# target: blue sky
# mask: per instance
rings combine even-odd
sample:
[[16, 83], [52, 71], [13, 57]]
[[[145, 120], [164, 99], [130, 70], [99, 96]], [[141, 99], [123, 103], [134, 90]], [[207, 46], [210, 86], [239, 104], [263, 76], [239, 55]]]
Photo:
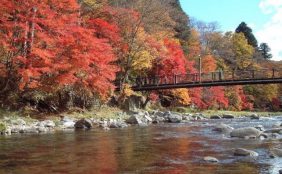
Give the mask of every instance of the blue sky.
[[213, 22], [215, 21], [219, 23], [221, 31], [234, 31], [239, 24], [243, 21], [245, 22], [252, 28], [255, 35], [259, 42], [265, 42], [269, 44], [272, 49], [274, 60], [282, 60], [282, 0], [180, 0], [183, 9], [189, 16], [205, 22]]

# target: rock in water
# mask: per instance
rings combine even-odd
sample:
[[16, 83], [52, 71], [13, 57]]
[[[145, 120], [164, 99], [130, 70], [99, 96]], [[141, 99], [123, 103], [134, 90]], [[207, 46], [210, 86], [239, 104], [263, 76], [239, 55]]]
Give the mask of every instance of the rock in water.
[[52, 121], [50, 120], [46, 120], [41, 123], [46, 127], [53, 128], [55, 127], [55, 123]]
[[142, 124], [142, 121], [141, 116], [140, 116], [136, 114], [134, 115], [133, 115], [125, 121], [127, 122], [125, 123], [132, 124]]
[[260, 118], [257, 114], [254, 114], [250, 115], [251, 120], [252, 119], [256, 119], [259, 120]]
[[236, 117], [234, 115], [228, 114], [224, 114], [222, 117], [222, 118], [227, 119], [234, 119]]
[[268, 130], [264, 131], [264, 133], [276, 133], [281, 134], [282, 132], [282, 128], [275, 128]]
[[39, 130], [35, 127], [31, 126], [33, 127], [27, 127], [23, 133], [31, 133], [31, 134], [35, 133], [39, 133]]
[[265, 131], [264, 127], [261, 125], [256, 126], [254, 127], [260, 131]]
[[282, 168], [280, 171], [279, 169], [279, 174], [282, 174]]
[[274, 148], [270, 150], [271, 154], [271, 156], [276, 157], [282, 157], [282, 149]]
[[282, 124], [280, 123], [276, 123], [271, 127], [275, 128], [279, 128], [282, 127]]
[[210, 119], [221, 119], [221, 117], [217, 115], [213, 115], [215, 116], [211, 116]]
[[215, 131], [225, 133], [230, 133], [234, 128], [222, 123], [218, 125], [216, 125], [216, 127], [212, 130]]
[[155, 116], [153, 119], [153, 122], [151, 123], [155, 124], [162, 123], [166, 121], [164, 117]]
[[206, 157], [204, 157], [204, 161], [214, 163], [218, 163], [219, 161], [217, 158], [208, 156]]
[[180, 123], [182, 120], [182, 116], [175, 114], [170, 114], [168, 117], [168, 121], [171, 123]]
[[246, 156], [257, 157], [258, 155], [259, 154], [253, 151], [241, 148], [239, 148], [235, 150], [234, 153], [235, 156]]
[[48, 128], [42, 127], [38, 127], [37, 129], [39, 133], [43, 133], [48, 131]]
[[232, 132], [230, 134], [231, 137], [245, 138], [246, 137], [259, 137], [259, 136], [262, 132], [256, 129], [257, 128], [250, 127], [246, 127], [248, 128], [241, 128], [232, 130]]
[[91, 120], [87, 119], [82, 119], [78, 121], [77, 121], [74, 126], [76, 129], [91, 129], [93, 126]]
[[120, 121], [112, 121], [114, 122], [110, 122], [109, 127], [110, 128], [124, 128], [129, 126], [124, 122]]
[[64, 128], [69, 129], [76, 127], [75, 126], [75, 122], [71, 121], [67, 121], [63, 123]]
[[153, 122], [152, 118], [150, 116], [146, 115], [144, 117], [146, 121], [146, 122], [150, 123]]

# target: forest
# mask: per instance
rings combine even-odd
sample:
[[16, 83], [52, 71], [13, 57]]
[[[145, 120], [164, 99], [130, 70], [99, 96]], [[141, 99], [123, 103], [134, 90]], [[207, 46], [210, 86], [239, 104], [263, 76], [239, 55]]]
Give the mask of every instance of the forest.
[[[244, 110], [277, 111], [281, 110], [282, 86], [277, 84], [267, 85], [255, 85], [168, 90], [144, 92], [134, 92], [131, 88], [133, 79], [139, 76], [149, 77], [198, 72], [199, 56], [202, 60], [203, 72], [238, 70], [257, 70], [265, 68], [282, 67], [282, 62], [272, 61], [271, 50], [267, 43], [258, 43], [250, 27], [244, 21], [233, 31], [222, 33], [217, 23], [207, 23], [190, 18], [182, 9], [179, 0], [39, 0], [2, 0], [0, 4], [0, 102], [3, 109], [14, 110], [32, 108], [41, 112], [60, 112], [75, 108], [89, 109], [111, 103], [114, 97], [116, 105], [120, 106], [130, 97], [135, 95], [144, 97], [146, 101], [156, 105], [165, 105], [171, 107], [190, 107], [199, 110], [225, 110], [240, 111]], [[115, 91], [115, 85], [117, 81], [121, 82], [122, 88], [120, 92]]]

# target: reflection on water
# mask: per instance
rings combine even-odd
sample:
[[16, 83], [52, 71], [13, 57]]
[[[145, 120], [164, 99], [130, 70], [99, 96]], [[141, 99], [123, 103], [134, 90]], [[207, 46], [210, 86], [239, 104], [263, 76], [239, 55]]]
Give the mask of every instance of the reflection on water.
[[[272, 147], [281, 147], [281, 137], [276, 140], [247, 140], [231, 139], [223, 135], [212, 132], [213, 127], [219, 121], [208, 121], [206, 122], [194, 122], [183, 124], [167, 124], [152, 126], [145, 128], [135, 127], [119, 130], [113, 130], [106, 132], [101, 130], [83, 131], [64, 133], [60, 133], [41, 135], [16, 135], [8, 137], [0, 137], [0, 173], [6, 173], [21, 174], [26, 173], [30, 174], [47, 173], [75, 173], [79, 174], [98, 173], [112, 174], [117, 173], [124, 173], [128, 174], [135, 173], [153, 174], [157, 173], [164, 174], [202, 174], [247, 174], [270, 173], [276, 174], [282, 167], [282, 160], [278, 158], [274, 159], [269, 158], [268, 149]], [[249, 123], [249, 120], [223, 121], [235, 127], [242, 127], [262, 124], [266, 127], [269, 127], [278, 121], [282, 121], [280, 117], [275, 120], [265, 120]], [[234, 157], [232, 153], [233, 149], [241, 147], [257, 151], [261, 155], [256, 159], [248, 158]], [[220, 160], [220, 164], [209, 164], [202, 161], [204, 156], [214, 156]]]

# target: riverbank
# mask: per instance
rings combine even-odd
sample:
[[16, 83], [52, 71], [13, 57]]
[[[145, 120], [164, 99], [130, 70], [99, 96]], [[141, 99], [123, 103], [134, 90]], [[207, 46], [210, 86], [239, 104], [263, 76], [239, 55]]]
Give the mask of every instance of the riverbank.
[[24, 134], [43, 133], [58, 131], [72, 131], [76, 129], [102, 129], [106, 130], [120, 128], [124, 128], [132, 125], [147, 126], [151, 124], [166, 123], [183, 123], [193, 121], [213, 119], [232, 119], [246, 117], [252, 119], [259, 119], [262, 117], [267, 117], [282, 116], [282, 113], [278, 112], [244, 112], [222, 111], [215, 111], [209, 110], [201, 112], [188, 112], [190, 113], [151, 110], [149, 111], [141, 110], [134, 112], [125, 112], [117, 108], [106, 107], [102, 107], [93, 111], [75, 111], [66, 113], [47, 115], [42, 113], [35, 115], [20, 115], [23, 113], [2, 111], [0, 115], [0, 133], [3, 135], [19, 134], [18, 133]]

